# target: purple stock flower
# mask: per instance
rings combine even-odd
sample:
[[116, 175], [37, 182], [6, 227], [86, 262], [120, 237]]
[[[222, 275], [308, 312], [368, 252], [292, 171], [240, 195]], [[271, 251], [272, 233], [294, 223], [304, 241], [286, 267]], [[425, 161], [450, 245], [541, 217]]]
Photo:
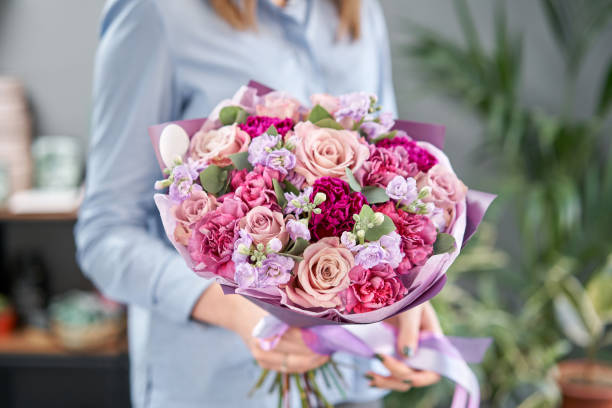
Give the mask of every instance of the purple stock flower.
[[384, 250], [385, 254], [383, 258], [383, 262], [389, 264], [393, 269], [397, 268], [403, 259], [403, 255], [401, 251], [401, 236], [397, 232], [393, 231], [388, 234], [381, 237], [378, 242], [381, 248]]
[[286, 224], [286, 228], [289, 233], [290, 238], [295, 241], [299, 238], [301, 238], [309, 242], [311, 238], [310, 230], [309, 232], [308, 226], [301, 222], [296, 220], [289, 220]]
[[292, 213], [298, 216], [303, 212], [302, 207], [295, 206], [292, 200], [296, 200], [303, 205], [310, 203], [310, 197], [312, 193], [313, 189], [312, 187], [307, 187], [301, 194], [297, 195], [293, 193], [285, 193], [284, 195], [287, 201], [287, 205], [285, 208], [285, 214], [289, 214]]
[[361, 246], [358, 246], [356, 240], [356, 235], [349, 231], [344, 231], [341, 236], [341, 241], [342, 245], [353, 252], [358, 250]]
[[405, 178], [399, 175], [397, 175], [390, 181], [386, 188], [386, 192], [389, 197], [395, 200], [402, 201], [409, 203], [413, 202], [418, 196], [418, 192], [415, 179], [410, 177], [409, 178]]
[[234, 279], [240, 288], [249, 288], [258, 287], [258, 270], [252, 265], [248, 263], [244, 262], [236, 265]]
[[295, 264], [293, 259], [273, 253], [274, 254], [268, 254], [258, 271], [259, 277], [259, 287], [277, 286], [281, 284], [286, 284], [289, 280], [291, 276], [291, 271]]
[[379, 115], [379, 121], [367, 121], [362, 124], [360, 128], [366, 135], [369, 140], [375, 139], [381, 135], [389, 132], [395, 123], [390, 112], [386, 112]]
[[239, 238], [235, 241], [234, 246], [234, 250], [232, 256], [232, 261], [236, 264], [247, 262], [248, 257], [249, 255], [241, 253], [240, 248], [241, 244], [245, 249], [250, 249], [253, 241], [250, 235], [244, 229], [240, 229], [239, 234]]
[[296, 162], [296, 158], [294, 154], [288, 150], [284, 148], [276, 150], [273, 150], [269, 152], [265, 152], [263, 156], [263, 165], [271, 169], [279, 171], [283, 176], [286, 176], [290, 170], [294, 169]]
[[265, 133], [260, 136], [252, 140], [249, 146], [248, 151], [248, 161], [254, 166], [257, 164], [263, 164], [265, 160], [267, 152], [274, 148], [280, 142], [281, 138], [279, 135], [272, 135]]
[[359, 250], [355, 256], [355, 263], [367, 269], [371, 268], [377, 265], [382, 262], [385, 256], [385, 252], [381, 246], [376, 242], [370, 242]]
[[375, 95], [362, 92], [357, 92], [348, 94], [339, 96], [340, 108], [335, 114], [335, 118], [339, 121], [345, 118], [349, 118], [355, 121], [359, 121], [368, 114], [372, 99], [377, 100]]

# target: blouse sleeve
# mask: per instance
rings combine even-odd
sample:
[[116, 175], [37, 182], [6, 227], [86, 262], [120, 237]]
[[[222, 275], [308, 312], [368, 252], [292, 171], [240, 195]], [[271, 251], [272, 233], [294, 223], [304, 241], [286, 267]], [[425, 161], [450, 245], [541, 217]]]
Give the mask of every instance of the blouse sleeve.
[[82, 269], [105, 295], [122, 302], [141, 306], [178, 321], [188, 319], [194, 303], [212, 281], [200, 278], [193, 273], [167, 241], [150, 232], [149, 225], [157, 214], [153, 200], [153, 181], [162, 178], [147, 131], [148, 126], [173, 119], [180, 109], [180, 99], [175, 88], [172, 58], [162, 19], [153, 1], [117, 0], [109, 3], [102, 22], [101, 37], [95, 64], [91, 145], [87, 166], [86, 191], [75, 232], [77, 247], [77, 256]]

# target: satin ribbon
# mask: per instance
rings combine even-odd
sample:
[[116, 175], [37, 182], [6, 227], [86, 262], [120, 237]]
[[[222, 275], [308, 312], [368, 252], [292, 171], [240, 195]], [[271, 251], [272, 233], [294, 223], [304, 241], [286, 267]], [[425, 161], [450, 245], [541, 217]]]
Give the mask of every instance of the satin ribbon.
[[[490, 338], [468, 338], [450, 337], [424, 332], [420, 336], [417, 350], [414, 356], [403, 360], [410, 367], [420, 370], [433, 371], [455, 382], [456, 386], [451, 408], [478, 408], [480, 404], [480, 390], [477, 378], [467, 363], [479, 363], [491, 342]], [[376, 353], [394, 354], [397, 335], [395, 328], [382, 322], [364, 325], [333, 325], [317, 326], [301, 329], [304, 341], [309, 348], [318, 354], [329, 355], [339, 351], [363, 357], [373, 358]], [[260, 340], [261, 347], [266, 350], [273, 349], [290, 326], [273, 316], [269, 315], [260, 321], [253, 331], [253, 335]]]

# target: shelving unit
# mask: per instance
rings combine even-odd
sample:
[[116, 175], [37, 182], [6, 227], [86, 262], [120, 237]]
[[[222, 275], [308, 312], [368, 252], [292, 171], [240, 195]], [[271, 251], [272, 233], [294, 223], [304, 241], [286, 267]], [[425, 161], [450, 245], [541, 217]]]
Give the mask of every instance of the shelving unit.
[[[60, 407], [65, 408], [80, 407], [103, 408], [112, 407], [129, 408], [129, 362], [126, 339], [104, 347], [85, 351], [72, 351], [62, 347], [50, 332], [32, 328], [22, 328], [0, 338], [0, 407], [14, 408], [37, 407]], [[62, 274], [55, 276], [53, 280], [62, 284], [53, 286], [57, 292], [72, 286], [87, 287], [88, 283], [79, 272], [74, 259], [74, 248], [72, 229], [77, 217], [77, 211], [54, 213], [12, 213], [0, 207], [0, 261], [5, 261], [16, 246], [26, 245], [47, 250], [46, 255], [50, 255], [49, 248], [43, 248], [48, 241], [58, 245], [50, 251], [57, 259], [49, 264], [49, 275]]]

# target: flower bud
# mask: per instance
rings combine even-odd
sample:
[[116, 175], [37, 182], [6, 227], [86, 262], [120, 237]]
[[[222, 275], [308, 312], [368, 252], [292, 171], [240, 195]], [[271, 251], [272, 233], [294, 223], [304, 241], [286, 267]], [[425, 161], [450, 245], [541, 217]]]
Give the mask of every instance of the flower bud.
[[259, 252], [263, 252], [265, 248], [263, 243], [258, 243], [256, 247]]
[[432, 190], [430, 186], [426, 186], [422, 188], [419, 193], [418, 196], [419, 199], [422, 199], [430, 195]]
[[292, 201], [291, 199], [291, 204], [295, 207], [297, 208], [301, 208], [302, 207], [302, 203], [297, 199], [293, 199]]
[[320, 208], [316, 208], [311, 211], [315, 214], [321, 214], [322, 210]]
[[267, 252], [279, 252], [282, 248], [282, 243], [278, 238], [274, 238], [268, 242], [267, 247]]
[[363, 230], [358, 230], [356, 234], [358, 238], [362, 239], [363, 238], [365, 237], [365, 231]]
[[384, 222], [385, 218], [384, 219], [384, 214], [377, 212], [374, 215], [374, 222], [375, 226], [379, 226], [380, 225]]
[[360, 218], [358, 214], [353, 214], [353, 219], [355, 222], [359, 222], [360, 220]]
[[317, 193], [316, 193], [313, 201], [315, 205], [319, 205], [326, 201], [326, 196], [324, 193], [320, 192], [319, 192]]

